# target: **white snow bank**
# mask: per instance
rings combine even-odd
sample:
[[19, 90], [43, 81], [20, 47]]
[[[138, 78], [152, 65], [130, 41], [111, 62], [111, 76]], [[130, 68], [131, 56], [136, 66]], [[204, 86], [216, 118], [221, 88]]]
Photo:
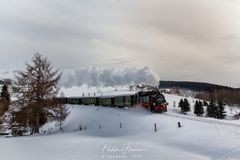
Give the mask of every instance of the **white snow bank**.
[[[5, 160], [16, 160], [20, 159], [29, 160], [62, 160], [69, 159], [71, 160], [82, 159], [86, 160], [111, 159], [169, 160], [190, 160], [194, 159], [199, 160], [205, 160], [214, 159], [219, 160], [232, 159], [239, 159], [240, 155], [240, 128], [236, 125], [231, 125], [233, 121], [228, 120], [220, 121], [230, 123], [216, 123], [215, 119], [195, 118], [192, 114], [184, 116], [177, 112], [177, 109], [172, 106], [173, 100], [178, 101], [180, 97], [169, 95], [165, 95], [170, 104], [169, 108], [169, 112], [162, 114], [153, 114], [141, 108], [117, 109], [105, 107], [69, 105], [71, 113], [64, 123], [64, 133], [59, 133], [55, 127], [51, 124], [46, 125], [43, 129], [53, 128], [50, 134], [27, 137], [10, 138], [6, 139], [0, 139], [0, 149], [1, 157]], [[124, 152], [128, 146], [138, 148], [139, 152], [130, 151]], [[80, 125], [87, 125], [87, 130], [77, 131]], [[177, 122], [181, 122], [182, 128], [177, 128]], [[157, 132], [154, 132], [154, 123], [157, 123]], [[121, 156], [116, 159], [110, 156]], [[239, 124], [239, 121], [234, 121], [234, 124]], [[122, 128], [120, 128], [120, 121], [122, 124]], [[101, 129], [98, 128], [100, 123]], [[116, 149], [114, 153], [112, 149]]]

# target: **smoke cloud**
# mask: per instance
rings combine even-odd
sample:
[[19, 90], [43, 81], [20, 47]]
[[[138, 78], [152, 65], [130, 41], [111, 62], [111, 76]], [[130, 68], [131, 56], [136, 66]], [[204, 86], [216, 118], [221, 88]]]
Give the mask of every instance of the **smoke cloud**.
[[147, 67], [141, 68], [140, 69], [134, 68], [121, 69], [117, 69], [101, 68], [94, 67], [90, 68], [83, 68], [79, 70], [64, 70], [63, 73], [61, 81], [61, 85], [66, 88], [69, 88], [75, 86], [79, 86], [86, 85], [90, 87], [110, 87], [121, 86], [134, 85], [142, 83], [148, 84], [156, 86], [158, 83], [160, 79], [158, 75], [153, 71]]

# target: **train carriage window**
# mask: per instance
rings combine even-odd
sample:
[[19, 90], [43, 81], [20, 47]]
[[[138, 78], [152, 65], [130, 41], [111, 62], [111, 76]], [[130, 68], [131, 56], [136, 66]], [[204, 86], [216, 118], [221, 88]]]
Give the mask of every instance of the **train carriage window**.
[[149, 102], [149, 98], [150, 97], [147, 96], [143, 97], [143, 102]]

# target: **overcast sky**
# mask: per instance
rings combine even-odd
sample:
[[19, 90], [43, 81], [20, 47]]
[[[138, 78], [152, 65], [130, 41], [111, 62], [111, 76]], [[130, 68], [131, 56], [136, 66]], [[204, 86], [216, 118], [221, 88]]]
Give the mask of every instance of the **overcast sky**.
[[0, 0], [0, 69], [4, 69], [21, 68], [25, 61], [29, 61], [34, 53], [39, 52], [47, 57], [58, 67], [62, 69], [77, 69], [83, 67], [94, 66], [112, 68], [126, 68], [137, 67], [141, 68], [147, 66], [159, 74], [159, 77], [164, 80], [189, 80], [209, 82], [240, 87], [240, 0], [38, 0]]

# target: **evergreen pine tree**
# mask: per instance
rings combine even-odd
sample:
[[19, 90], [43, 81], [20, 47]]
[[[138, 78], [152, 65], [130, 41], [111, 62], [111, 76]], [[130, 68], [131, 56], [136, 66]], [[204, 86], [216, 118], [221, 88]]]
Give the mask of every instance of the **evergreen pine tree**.
[[182, 108], [184, 104], [183, 101], [183, 99], [181, 99], [178, 106], [180, 108]]
[[1, 91], [0, 106], [0, 116], [4, 114], [9, 108], [10, 102], [10, 95], [8, 90], [8, 86], [5, 84], [4, 84]]
[[200, 113], [199, 108], [199, 103], [200, 102], [196, 101], [194, 107], [194, 115], [195, 113], [198, 117], [199, 115], [199, 111]]
[[8, 87], [5, 83], [2, 88], [2, 90], [1, 97], [7, 101], [10, 101], [10, 95], [8, 89]]
[[214, 118], [218, 118], [219, 114], [219, 107], [218, 106], [214, 101], [213, 105], [214, 103], [212, 110], [213, 108], [213, 116]]
[[199, 105], [202, 106], [203, 106], [203, 102], [200, 100], [199, 101]]
[[218, 101], [218, 105], [217, 108], [218, 106], [218, 111], [217, 118], [220, 119], [224, 119], [226, 116], [225, 108], [222, 102], [223, 101]]
[[204, 112], [203, 103], [200, 101], [196, 101], [194, 108], [194, 114], [196, 114], [198, 116], [202, 116]]
[[207, 116], [210, 117], [214, 117], [214, 105], [215, 105], [212, 99], [207, 107]]
[[185, 98], [183, 101], [183, 106], [181, 108], [181, 112], [185, 114], [189, 111], [190, 111], [190, 105], [187, 99]]
[[206, 101], [204, 101], [203, 104], [203, 106], [208, 106], [208, 102]]
[[219, 116], [219, 108], [217, 104], [216, 104], [212, 99], [207, 107], [207, 116], [209, 117], [218, 118]]
[[199, 116], [203, 116], [204, 113], [204, 109], [202, 101], [199, 101], [199, 105], [200, 111]]

